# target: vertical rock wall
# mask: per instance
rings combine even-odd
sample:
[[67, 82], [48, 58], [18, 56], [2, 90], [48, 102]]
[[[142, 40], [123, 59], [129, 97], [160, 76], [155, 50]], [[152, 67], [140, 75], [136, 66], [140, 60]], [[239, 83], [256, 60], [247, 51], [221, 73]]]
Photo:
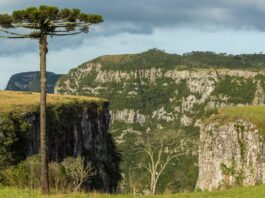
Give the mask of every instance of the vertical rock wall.
[[265, 144], [264, 137], [259, 132], [255, 125], [247, 121], [240, 119], [238, 119], [233, 122], [220, 125], [217, 121], [215, 122], [207, 123], [201, 127], [199, 157], [199, 174], [196, 187], [202, 190], [212, 190], [221, 189], [238, 186], [246, 186], [253, 185], [265, 182]]
[[[85, 102], [81, 103], [73, 102], [73, 103], [49, 106], [48, 109], [47, 122], [48, 144], [48, 153], [50, 161], [60, 161], [69, 156], [76, 156], [80, 155], [84, 157], [86, 163], [90, 161], [95, 168], [97, 173], [90, 183], [87, 183], [87, 189], [94, 189], [105, 192], [112, 192], [116, 190], [118, 183], [121, 178], [119, 164], [121, 159], [116, 147], [108, 130], [109, 128], [110, 116], [107, 102], [99, 103], [100, 104]], [[3, 137], [8, 134], [11, 134], [14, 142], [10, 145], [6, 149], [12, 157], [7, 158], [6, 164], [15, 164], [29, 156], [38, 153], [39, 145], [39, 113], [37, 112], [19, 113], [11, 113], [1, 118], [0, 127], [1, 128], [0, 132]], [[7, 161], [12, 158], [14, 160]]]

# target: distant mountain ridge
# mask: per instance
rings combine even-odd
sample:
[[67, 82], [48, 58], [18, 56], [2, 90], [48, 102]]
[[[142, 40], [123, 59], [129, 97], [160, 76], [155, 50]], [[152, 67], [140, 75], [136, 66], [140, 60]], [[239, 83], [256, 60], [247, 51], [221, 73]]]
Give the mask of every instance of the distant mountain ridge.
[[101, 56], [97, 58], [87, 62], [82, 65], [84, 65], [91, 62], [95, 63], [99, 63], [102, 65], [102, 69], [109, 70], [114, 70], [131, 71], [139, 69], [147, 69], [156, 68], [173, 69], [180, 68], [178, 69], [201, 68], [210, 68], [214, 69], [218, 68], [239, 69], [265, 69], [265, 54], [260, 53], [250, 54], [245, 54], [235, 55], [223, 53], [217, 53], [209, 51], [194, 51], [187, 53], [181, 55], [168, 53], [163, 50], [158, 49], [154, 48], [144, 52], [135, 54], [131, 54], [109, 55]]
[[[40, 89], [39, 84], [40, 75], [39, 71], [35, 71], [31, 72], [25, 72], [12, 75], [7, 85], [5, 90], [18, 91], [22, 91], [39, 92]], [[47, 92], [50, 93], [54, 93], [54, 88], [57, 81], [62, 75], [60, 74], [56, 74], [51, 72], [47, 72]]]

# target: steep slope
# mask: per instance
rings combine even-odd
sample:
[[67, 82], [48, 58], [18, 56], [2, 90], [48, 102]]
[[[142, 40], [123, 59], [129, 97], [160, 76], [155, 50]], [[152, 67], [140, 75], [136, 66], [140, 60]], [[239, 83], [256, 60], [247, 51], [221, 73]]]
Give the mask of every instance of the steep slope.
[[[12, 75], [7, 85], [5, 90], [14, 91], [22, 91], [39, 92], [39, 83], [40, 77], [39, 72], [22, 72], [24, 73], [20, 73]], [[57, 81], [62, 75], [58, 74], [55, 74], [51, 72], [47, 72], [47, 92], [50, 93], [54, 93], [54, 88], [55, 84]]]
[[[139, 189], [147, 187], [132, 187], [132, 182], [139, 186], [136, 180], [146, 173], [142, 172], [137, 168], [141, 159], [130, 154], [131, 147], [137, 143], [136, 136], [144, 131], [151, 132], [155, 130], [167, 130], [184, 131], [189, 137], [193, 137], [199, 143], [199, 125], [202, 117], [215, 111], [216, 108], [228, 105], [261, 104], [265, 103], [265, 71], [257, 67], [264, 68], [264, 55], [244, 55], [234, 56], [221, 54], [217, 55], [209, 52], [203, 53], [195, 52], [181, 56], [168, 54], [158, 50], [151, 50], [140, 54], [130, 55], [104, 56], [85, 63], [72, 70], [66, 75], [59, 79], [55, 89], [56, 93], [68, 94], [101, 96], [110, 100], [111, 119], [111, 130], [123, 153], [124, 159], [123, 168], [125, 175], [124, 184], [127, 189], [137, 188]], [[171, 164], [167, 171], [162, 175], [159, 188], [161, 192], [166, 190], [177, 191], [194, 189], [196, 183], [198, 170], [196, 156], [186, 156]], [[134, 177], [136, 181], [132, 181], [132, 174], [139, 175]]]
[[265, 160], [264, 156], [265, 152], [265, 141], [264, 137], [265, 129], [265, 106], [247, 106], [243, 107], [230, 107], [219, 110], [218, 114], [212, 116], [201, 126], [199, 158], [199, 175], [197, 183], [197, 188], [204, 190], [213, 190], [239, 186], [247, 186], [265, 183]]
[[[121, 176], [119, 167], [120, 159], [120, 155], [116, 152], [116, 147], [108, 130], [109, 124], [109, 120], [108, 101], [99, 98], [91, 97], [84, 97], [48, 95], [47, 122], [47, 134], [48, 156], [49, 160], [60, 162], [65, 158], [69, 156], [77, 157], [79, 155], [84, 157], [86, 163], [91, 163], [95, 169], [96, 175], [92, 178], [91, 182], [86, 183], [86, 187], [104, 192], [114, 192], [116, 189]], [[40, 140], [39, 133], [39, 94], [35, 93], [10, 92], [0, 91], [0, 170], [2, 171], [9, 167], [18, 163], [30, 156], [38, 153]]]

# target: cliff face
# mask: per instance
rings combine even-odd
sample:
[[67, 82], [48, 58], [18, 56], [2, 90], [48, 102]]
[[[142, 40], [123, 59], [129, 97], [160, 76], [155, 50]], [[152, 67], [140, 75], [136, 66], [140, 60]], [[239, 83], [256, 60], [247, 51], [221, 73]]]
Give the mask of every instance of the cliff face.
[[[69, 103], [52, 105], [48, 107], [47, 117], [48, 155], [50, 161], [60, 161], [69, 156], [76, 156], [80, 155], [84, 157], [86, 163], [90, 162], [95, 168], [97, 175], [92, 178], [92, 182], [87, 183], [87, 188], [108, 192], [112, 192], [116, 190], [119, 181], [121, 177], [119, 168], [120, 156], [113, 141], [111, 136], [108, 132], [110, 117], [108, 107], [108, 102], [96, 102], [74, 101]], [[1, 147], [0, 151], [1, 161], [1, 167], [15, 164], [29, 156], [38, 153], [39, 145], [39, 114], [37, 108], [35, 111], [25, 112], [20, 112], [12, 111], [8, 113], [1, 114], [0, 121], [0, 137]]]
[[[14, 91], [22, 91], [39, 92], [39, 83], [40, 77], [39, 72], [23, 72], [25, 73], [20, 73], [12, 75], [11, 78], [10, 78], [5, 90]], [[54, 93], [54, 88], [55, 84], [57, 81], [62, 75], [51, 73], [53, 72], [47, 72], [47, 82], [46, 80], [47, 86], [47, 92], [50, 93]]]
[[265, 95], [264, 91], [265, 87], [265, 71], [249, 71], [222, 69], [209, 70], [205, 69], [189, 70], [154, 68], [143, 70], [121, 71], [123, 70], [105, 70], [101, 63], [87, 63], [72, 71], [59, 80], [55, 88], [56, 93], [80, 95], [89, 95], [102, 96], [111, 100], [111, 113], [113, 118], [112, 122], [123, 122], [129, 124], [137, 123], [143, 125], [148, 121], [153, 120], [157, 123], [157, 127], [160, 125], [164, 126], [178, 122], [180, 127], [193, 126], [200, 117], [207, 109], [225, 106], [243, 104], [265, 104]]
[[[109, 99], [111, 104], [110, 108], [111, 118], [111, 130], [125, 157], [124, 166], [125, 177], [129, 179], [130, 175], [129, 170], [134, 169], [140, 161], [136, 158], [132, 158], [128, 151], [133, 142], [136, 143], [136, 136], [144, 131], [163, 130], [183, 130], [187, 135], [192, 136], [199, 142], [199, 125], [203, 116], [209, 114], [217, 107], [253, 104], [265, 104], [265, 70], [237, 69], [218, 69], [217, 67], [210, 69], [199, 67], [188, 69], [167, 61], [171, 58], [151, 53], [150, 57], [144, 54], [134, 55], [109, 56], [101, 57], [83, 64], [72, 70], [66, 75], [59, 79], [55, 88], [55, 93], [81, 95], [93, 95], [103, 97]], [[182, 183], [178, 190], [193, 190], [196, 184], [198, 167], [196, 167], [197, 158], [188, 156], [183, 160], [179, 160], [174, 167], [168, 168], [167, 173], [163, 177], [163, 183], [160, 189], [165, 189], [168, 183]], [[131, 164], [126, 162], [133, 162], [136, 164]]]
[[262, 135], [256, 125], [244, 119], [237, 118], [236, 120], [220, 124], [220, 120], [207, 123], [201, 126], [199, 157], [199, 174], [196, 187], [202, 190], [212, 190], [221, 189], [238, 186], [247, 186], [265, 183], [265, 142], [264, 135]]

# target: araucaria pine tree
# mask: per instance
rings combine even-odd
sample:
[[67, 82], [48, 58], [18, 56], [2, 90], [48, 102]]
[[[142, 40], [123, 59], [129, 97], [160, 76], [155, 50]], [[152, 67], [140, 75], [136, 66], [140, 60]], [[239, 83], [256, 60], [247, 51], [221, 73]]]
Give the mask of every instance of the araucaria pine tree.
[[90, 26], [103, 22], [103, 19], [101, 15], [81, 13], [79, 9], [60, 9], [56, 7], [43, 5], [37, 8], [35, 7], [31, 7], [24, 10], [20, 10], [14, 11], [11, 15], [7, 14], [0, 14], [0, 38], [15, 39], [36, 39], [39, 43], [40, 65], [40, 141], [41, 169], [41, 191], [45, 194], [49, 193], [48, 174], [48, 167], [46, 135], [46, 64], [46, 56], [48, 52], [48, 47], [47, 36], [66, 36], [75, 35], [83, 33], [88, 33]]

